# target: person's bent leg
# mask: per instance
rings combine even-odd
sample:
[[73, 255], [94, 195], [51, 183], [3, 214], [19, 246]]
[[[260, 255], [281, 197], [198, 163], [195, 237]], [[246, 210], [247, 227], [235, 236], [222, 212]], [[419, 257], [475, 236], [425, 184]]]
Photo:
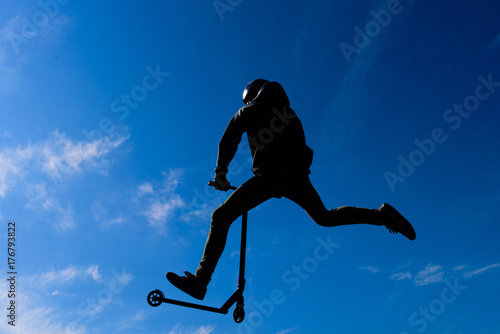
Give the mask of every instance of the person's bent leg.
[[259, 176], [255, 176], [235, 190], [225, 202], [213, 212], [210, 229], [201, 261], [196, 271], [195, 276], [207, 284], [211, 279], [211, 277], [224, 250], [229, 229], [232, 223], [245, 212], [250, 210], [272, 197], [274, 190], [272, 186], [268, 181]]
[[229, 229], [232, 223], [238, 216], [231, 215], [226, 212], [226, 202], [213, 212], [210, 228], [201, 261], [195, 273], [196, 276], [206, 284], [210, 281], [212, 274], [225, 247], [227, 237]]

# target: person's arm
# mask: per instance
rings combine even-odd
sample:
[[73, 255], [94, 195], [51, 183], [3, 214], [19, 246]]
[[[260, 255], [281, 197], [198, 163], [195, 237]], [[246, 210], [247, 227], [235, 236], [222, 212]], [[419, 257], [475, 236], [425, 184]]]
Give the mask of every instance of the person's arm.
[[216, 174], [214, 180], [218, 186], [217, 189], [221, 190], [225, 190], [229, 187], [229, 183], [226, 178], [227, 171], [231, 162], [234, 157], [243, 134], [245, 131], [245, 118], [241, 109], [237, 114], [235, 114], [229, 123], [219, 143], [218, 149], [217, 166], [215, 170]]

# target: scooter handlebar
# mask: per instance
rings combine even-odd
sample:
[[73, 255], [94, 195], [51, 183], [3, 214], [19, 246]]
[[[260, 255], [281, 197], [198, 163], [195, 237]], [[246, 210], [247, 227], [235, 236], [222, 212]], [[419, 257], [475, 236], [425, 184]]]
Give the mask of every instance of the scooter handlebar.
[[[214, 181], [208, 181], [208, 185], [215, 188], [216, 184]], [[236, 190], [237, 188], [237, 187], [230, 185], [227, 190], [223, 190], [225, 191], [230, 190]]]

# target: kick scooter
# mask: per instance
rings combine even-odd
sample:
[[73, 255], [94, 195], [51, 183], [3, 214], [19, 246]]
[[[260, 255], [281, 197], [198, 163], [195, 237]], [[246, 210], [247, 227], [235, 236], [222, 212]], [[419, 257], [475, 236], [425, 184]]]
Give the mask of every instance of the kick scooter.
[[[219, 308], [175, 300], [166, 298], [161, 290], [155, 289], [148, 294], [147, 299], [148, 304], [153, 307], [157, 307], [163, 303], [167, 303], [216, 313], [227, 314], [232, 305], [236, 303], [236, 306], [233, 312], [233, 317], [235, 322], [240, 323], [244, 320], [245, 314], [243, 293], [245, 285], [245, 280], [244, 276], [245, 272], [246, 243], [247, 231], [247, 220], [248, 214], [246, 211], [242, 216], [241, 243], [240, 253], [239, 274], [237, 289], [229, 299]], [[231, 185], [228, 189], [235, 190], [238, 189]], [[212, 180], [208, 185], [213, 186]]]

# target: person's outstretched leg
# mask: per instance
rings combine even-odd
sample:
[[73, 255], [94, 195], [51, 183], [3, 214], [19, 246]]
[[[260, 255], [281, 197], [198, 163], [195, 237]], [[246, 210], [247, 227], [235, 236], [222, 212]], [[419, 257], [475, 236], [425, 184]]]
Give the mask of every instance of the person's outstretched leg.
[[345, 225], [365, 223], [377, 225], [382, 225], [382, 215], [378, 210], [346, 206], [330, 210], [326, 208], [317, 192], [307, 176], [297, 179], [289, 183], [284, 196], [293, 201], [303, 208], [310, 217], [319, 225], [329, 227]]
[[316, 223], [320, 225], [329, 227], [354, 224], [368, 224], [380, 226], [385, 226], [392, 232], [400, 232], [411, 240], [415, 240], [415, 232], [409, 222], [391, 206], [385, 203], [378, 209], [371, 209], [348, 206], [339, 207], [332, 210], [327, 210], [318, 194], [307, 176], [296, 180], [288, 186], [284, 196], [301, 206]]
[[218, 261], [224, 250], [229, 229], [232, 223], [245, 212], [250, 210], [272, 197], [275, 192], [272, 182], [259, 176], [255, 176], [235, 190], [224, 203], [213, 212], [210, 229], [201, 261], [194, 276], [188, 273], [186, 277], [180, 277], [173, 273], [167, 273], [167, 277], [175, 286], [194, 297], [199, 299], [203, 299], [206, 292], [206, 288], [217, 265]]

